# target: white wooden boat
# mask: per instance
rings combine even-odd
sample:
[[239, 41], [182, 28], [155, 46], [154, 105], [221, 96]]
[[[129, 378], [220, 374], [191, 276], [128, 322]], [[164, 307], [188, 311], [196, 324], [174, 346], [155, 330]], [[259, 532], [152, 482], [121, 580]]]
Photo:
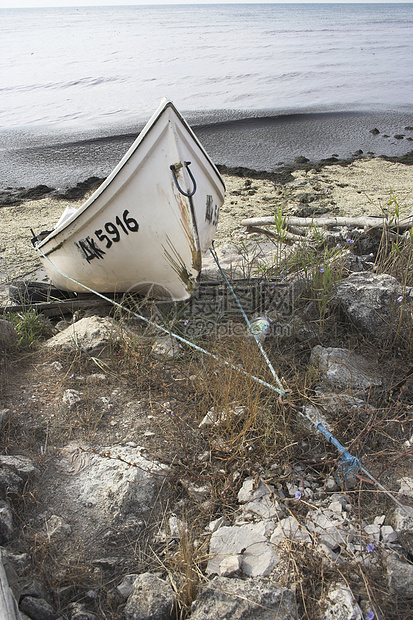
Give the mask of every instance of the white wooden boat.
[[52, 232], [33, 238], [33, 243], [39, 252], [45, 271], [58, 289], [85, 292], [83, 285], [98, 292], [137, 292], [159, 298], [178, 300], [189, 298], [194, 288], [202, 266], [202, 255], [209, 247], [215, 235], [220, 207], [224, 200], [225, 187], [222, 178], [191, 129], [170, 101], [164, 100], [120, 162], [103, 183], [80, 208], [68, 210]]

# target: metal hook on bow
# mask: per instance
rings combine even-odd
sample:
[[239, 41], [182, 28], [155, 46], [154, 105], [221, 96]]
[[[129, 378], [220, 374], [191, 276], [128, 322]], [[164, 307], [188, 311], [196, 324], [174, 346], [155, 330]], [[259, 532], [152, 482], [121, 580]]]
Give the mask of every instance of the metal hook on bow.
[[184, 162], [184, 166], [186, 167], [188, 173], [193, 184], [193, 189], [190, 193], [190, 191], [186, 192], [180, 187], [176, 174], [176, 167], [173, 163], [170, 167], [171, 170], [173, 175], [174, 181], [180, 193], [189, 198], [193, 196], [195, 194], [197, 187], [195, 179], [190, 169], [189, 168], [189, 164], [190, 166], [191, 162]]

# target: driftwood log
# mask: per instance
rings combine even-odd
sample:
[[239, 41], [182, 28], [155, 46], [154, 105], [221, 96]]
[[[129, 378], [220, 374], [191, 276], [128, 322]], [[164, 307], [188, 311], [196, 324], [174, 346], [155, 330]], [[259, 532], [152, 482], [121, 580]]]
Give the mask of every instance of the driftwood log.
[[[381, 216], [352, 217], [336, 217], [332, 216], [324, 217], [304, 218], [291, 216], [285, 218], [285, 228], [290, 232], [294, 234], [298, 234], [302, 236], [304, 234], [298, 229], [309, 227], [322, 227], [349, 226], [369, 228], [384, 228], [397, 229], [401, 232], [413, 228], [413, 216], [396, 221], [392, 220], [390, 221]], [[270, 226], [275, 224], [275, 220], [273, 216], [266, 216], [264, 217], [250, 218], [242, 221], [241, 224], [249, 229], [256, 228], [262, 226]], [[258, 232], [255, 229], [250, 232]]]

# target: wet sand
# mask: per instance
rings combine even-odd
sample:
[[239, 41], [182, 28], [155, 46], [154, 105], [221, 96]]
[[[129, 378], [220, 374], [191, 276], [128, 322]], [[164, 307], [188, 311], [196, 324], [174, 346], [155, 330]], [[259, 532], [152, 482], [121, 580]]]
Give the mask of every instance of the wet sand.
[[[262, 112], [240, 118], [238, 112], [233, 119], [229, 112], [218, 113], [203, 116], [203, 123], [197, 118], [192, 126], [210, 156], [216, 164], [232, 168], [241, 167], [253, 170], [275, 172], [285, 167], [295, 166], [298, 158], [305, 159], [312, 164], [317, 164], [327, 159], [347, 160], [358, 155], [369, 156], [401, 156], [413, 150], [413, 111], [375, 112], [317, 112], [278, 115]], [[103, 136], [92, 132], [77, 133], [60, 135], [56, 132], [42, 135], [37, 131], [8, 132], [3, 130], [0, 135], [0, 193], [7, 188], [32, 187], [43, 184], [60, 191], [72, 187], [90, 177], [105, 178], [118, 162], [132, 143], [141, 127], [125, 127], [121, 134], [117, 126], [117, 133]]]

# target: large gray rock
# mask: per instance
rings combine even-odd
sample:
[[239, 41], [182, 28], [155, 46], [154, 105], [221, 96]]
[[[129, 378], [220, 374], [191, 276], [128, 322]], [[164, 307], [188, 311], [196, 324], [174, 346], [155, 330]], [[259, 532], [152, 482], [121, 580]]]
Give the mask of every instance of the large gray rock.
[[[68, 476], [64, 486], [61, 490], [62, 496], [69, 508], [75, 513], [80, 511], [85, 519], [93, 519], [102, 524], [107, 524], [116, 519], [122, 519], [130, 513], [137, 515], [148, 513], [155, 500], [155, 496], [159, 485], [162, 480], [162, 472], [166, 475], [167, 470], [157, 463], [145, 459], [136, 448], [117, 446], [109, 448], [102, 448], [99, 454], [88, 452], [80, 448], [75, 444], [69, 444], [62, 452], [59, 464], [60, 469]], [[64, 518], [70, 518], [70, 514], [66, 514]]]
[[277, 554], [273, 548], [269, 543], [268, 538], [262, 534], [262, 527], [259, 522], [257, 525], [234, 526], [230, 527], [225, 526], [218, 529], [212, 534], [210, 542], [210, 559], [207, 566], [207, 574], [221, 574], [221, 565], [224, 560], [230, 556], [240, 556], [241, 560], [241, 569], [244, 574], [251, 577], [266, 576], [270, 574], [273, 569], [280, 560]]
[[196, 600], [193, 604], [189, 620], [295, 620], [297, 616], [294, 594], [288, 589], [280, 587], [275, 583], [266, 579], [242, 580], [237, 578], [215, 577], [212, 581], [206, 584], [201, 590]]
[[19, 455], [11, 456], [13, 455], [0, 455], [0, 467], [8, 468], [17, 474], [26, 481], [37, 473], [38, 471], [34, 464], [32, 460], [27, 457]]
[[277, 519], [284, 515], [285, 511], [278, 499], [279, 499], [274, 487], [271, 485], [267, 485], [261, 482], [256, 486], [254, 478], [247, 478], [244, 482], [238, 494], [238, 501], [244, 505], [242, 511], [245, 514], [249, 513], [263, 519]]
[[20, 610], [28, 616], [33, 620], [57, 620], [57, 615], [52, 606], [46, 601], [42, 598], [39, 598], [30, 596], [26, 596], [20, 600], [19, 606]]
[[365, 390], [375, 386], [380, 386], [383, 382], [370, 363], [362, 357], [353, 353], [347, 349], [331, 347], [324, 347], [318, 345], [312, 349], [311, 358], [311, 362], [317, 363], [320, 369], [323, 373], [326, 381], [334, 386], [356, 390]]
[[79, 350], [89, 355], [96, 356], [105, 353], [110, 353], [111, 347], [119, 341], [122, 333], [117, 323], [110, 317], [105, 317], [93, 316], [91, 317], [86, 317], [74, 323], [47, 341], [45, 346], [49, 348], [61, 348], [65, 350]]
[[129, 596], [125, 607], [124, 614], [125, 620], [171, 620], [174, 611], [176, 602], [175, 595], [172, 588], [166, 581], [151, 573], [145, 573], [138, 576], [134, 582], [131, 594]]
[[386, 559], [389, 587], [396, 592], [407, 598], [413, 598], [413, 565], [402, 557], [395, 553], [391, 553]]
[[390, 334], [393, 326], [398, 322], [398, 314], [394, 309], [400, 305], [399, 299], [404, 296], [404, 302], [411, 303], [410, 296], [410, 289], [403, 291], [402, 286], [394, 277], [386, 274], [378, 275], [367, 272], [354, 273], [338, 285], [332, 304], [338, 308], [361, 332], [375, 339], [380, 339]]
[[340, 584], [330, 589], [326, 599], [326, 606], [321, 616], [322, 620], [363, 620], [362, 612], [351, 591], [345, 584]]

